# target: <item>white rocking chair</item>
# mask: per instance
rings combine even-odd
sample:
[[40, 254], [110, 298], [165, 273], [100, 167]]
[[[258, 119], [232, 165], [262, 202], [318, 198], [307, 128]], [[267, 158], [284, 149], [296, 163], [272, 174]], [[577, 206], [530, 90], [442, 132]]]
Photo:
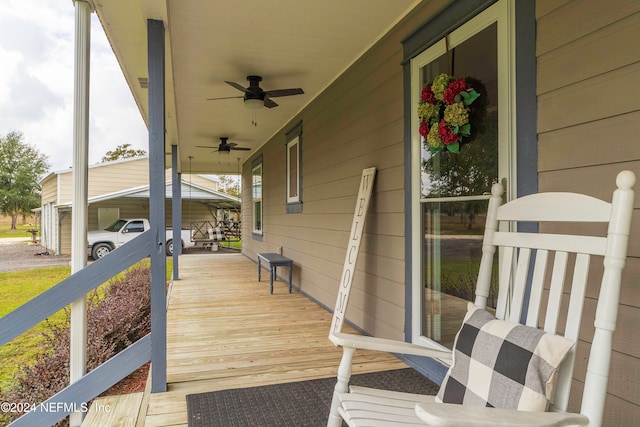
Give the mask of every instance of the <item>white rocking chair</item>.
[[[466, 360], [461, 347], [467, 338], [459, 331], [453, 352], [442, 352], [403, 342], [338, 332], [330, 334], [330, 341], [344, 348], [328, 422], [329, 427], [341, 427], [343, 418], [349, 426], [391, 426], [414, 425], [465, 426], [530, 426], [601, 425], [603, 416], [612, 346], [612, 336], [616, 326], [622, 271], [625, 264], [633, 206], [635, 175], [627, 170], [617, 175], [617, 188], [610, 203], [589, 196], [572, 193], [542, 193], [523, 197], [502, 205], [502, 185], [494, 184], [489, 204], [475, 301], [465, 319], [465, 326], [475, 318], [475, 308], [484, 309], [488, 297], [495, 250], [500, 247], [499, 286], [496, 314], [498, 330], [518, 322], [520, 329], [542, 334], [538, 328], [542, 325], [545, 336], [568, 342], [566, 355], [560, 355], [561, 364], [543, 385], [552, 386], [556, 377], [555, 392], [543, 388], [544, 408], [539, 412], [532, 412], [519, 404], [513, 409], [495, 408], [473, 401], [477, 396], [473, 385], [465, 384], [462, 393], [469, 393], [473, 399], [460, 403], [441, 403], [449, 390], [460, 391], [459, 386], [439, 391], [438, 397], [409, 394], [349, 386], [353, 353], [357, 348], [431, 357], [443, 360], [454, 360], [456, 367], [449, 370], [445, 379], [451, 386], [456, 369]], [[595, 321], [595, 327], [588, 364], [580, 414], [567, 413], [571, 386], [575, 353], [588, 283], [597, 286], [598, 278], [588, 279], [591, 255], [603, 256], [604, 271], [600, 284]], [[513, 232], [518, 221], [540, 223], [559, 222], [563, 231], [568, 229], [564, 223], [605, 223], [609, 226], [606, 236], [563, 234], [549, 234], [543, 225], [538, 233]], [[495, 390], [489, 391], [485, 380], [480, 382], [478, 394], [487, 399]], [[520, 397], [525, 406], [535, 400], [527, 394], [529, 389]], [[573, 271], [569, 286], [565, 286], [565, 273]], [[548, 346], [556, 350], [565, 344], [560, 343]], [[511, 399], [510, 395], [497, 397], [498, 401]], [[524, 301], [528, 289], [528, 306]], [[470, 366], [477, 366], [475, 359]]]

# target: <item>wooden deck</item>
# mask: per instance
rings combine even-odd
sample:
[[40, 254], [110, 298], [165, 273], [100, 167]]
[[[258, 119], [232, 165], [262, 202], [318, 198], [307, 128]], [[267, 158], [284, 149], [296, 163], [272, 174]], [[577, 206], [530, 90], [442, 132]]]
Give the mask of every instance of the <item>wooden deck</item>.
[[[327, 338], [331, 320], [331, 314], [294, 290], [293, 294], [288, 294], [288, 285], [281, 281], [274, 282], [274, 295], [269, 295], [269, 280], [257, 282], [257, 265], [241, 254], [199, 254], [180, 257], [180, 281], [175, 281], [170, 289], [168, 312], [168, 345], [167, 364], [168, 392], [147, 395], [148, 407], [143, 403], [138, 425], [151, 426], [187, 426], [186, 394], [331, 377], [335, 376], [342, 351], [333, 346]], [[392, 355], [361, 351], [355, 355], [354, 374], [407, 367]]]

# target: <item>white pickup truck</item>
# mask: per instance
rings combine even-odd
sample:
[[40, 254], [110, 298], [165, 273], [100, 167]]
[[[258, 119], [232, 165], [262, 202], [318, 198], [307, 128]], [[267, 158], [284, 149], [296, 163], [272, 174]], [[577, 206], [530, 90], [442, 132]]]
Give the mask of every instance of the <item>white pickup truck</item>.
[[[92, 258], [97, 259], [101, 258], [120, 246], [129, 241], [150, 228], [148, 219], [140, 219], [119, 219], [111, 225], [103, 230], [88, 231], [88, 251]], [[196, 245], [192, 241], [189, 228], [181, 230], [181, 240], [182, 248], [190, 247]], [[166, 252], [168, 256], [173, 254], [173, 231], [167, 228], [166, 235]]]

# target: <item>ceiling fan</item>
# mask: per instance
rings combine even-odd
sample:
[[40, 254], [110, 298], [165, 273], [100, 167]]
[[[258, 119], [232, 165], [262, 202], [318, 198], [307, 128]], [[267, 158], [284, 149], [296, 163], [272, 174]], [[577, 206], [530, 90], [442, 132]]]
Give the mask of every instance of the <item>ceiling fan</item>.
[[206, 100], [215, 100], [237, 98], [244, 98], [244, 102], [246, 107], [253, 109], [264, 107], [271, 108], [278, 106], [279, 105], [270, 98], [305, 94], [302, 88], [294, 88], [274, 90], [264, 90], [259, 86], [259, 82], [262, 81], [262, 76], [251, 75], [246, 78], [249, 82], [249, 87], [246, 88], [236, 82], [224, 81], [229, 85], [245, 93], [241, 96], [216, 98], [209, 98]]
[[206, 146], [197, 146], [195, 147], [213, 149], [214, 152], [230, 152], [231, 150], [235, 150], [246, 151], [251, 150], [251, 148], [245, 147], [241, 147], [237, 146], [237, 144], [232, 142], [228, 142], [228, 137], [220, 137], [221, 142], [218, 147]]

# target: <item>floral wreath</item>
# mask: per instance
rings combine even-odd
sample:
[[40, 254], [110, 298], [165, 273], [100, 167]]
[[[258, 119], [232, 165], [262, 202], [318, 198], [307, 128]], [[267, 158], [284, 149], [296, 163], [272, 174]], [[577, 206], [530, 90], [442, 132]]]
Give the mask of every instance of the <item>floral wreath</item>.
[[463, 138], [471, 137], [471, 130], [470, 113], [472, 109], [471, 105], [481, 96], [471, 85], [471, 78], [455, 78], [446, 74], [440, 74], [432, 82], [422, 89], [418, 110], [418, 116], [420, 120], [419, 132], [424, 138], [429, 150], [433, 154], [446, 150], [458, 154]]

